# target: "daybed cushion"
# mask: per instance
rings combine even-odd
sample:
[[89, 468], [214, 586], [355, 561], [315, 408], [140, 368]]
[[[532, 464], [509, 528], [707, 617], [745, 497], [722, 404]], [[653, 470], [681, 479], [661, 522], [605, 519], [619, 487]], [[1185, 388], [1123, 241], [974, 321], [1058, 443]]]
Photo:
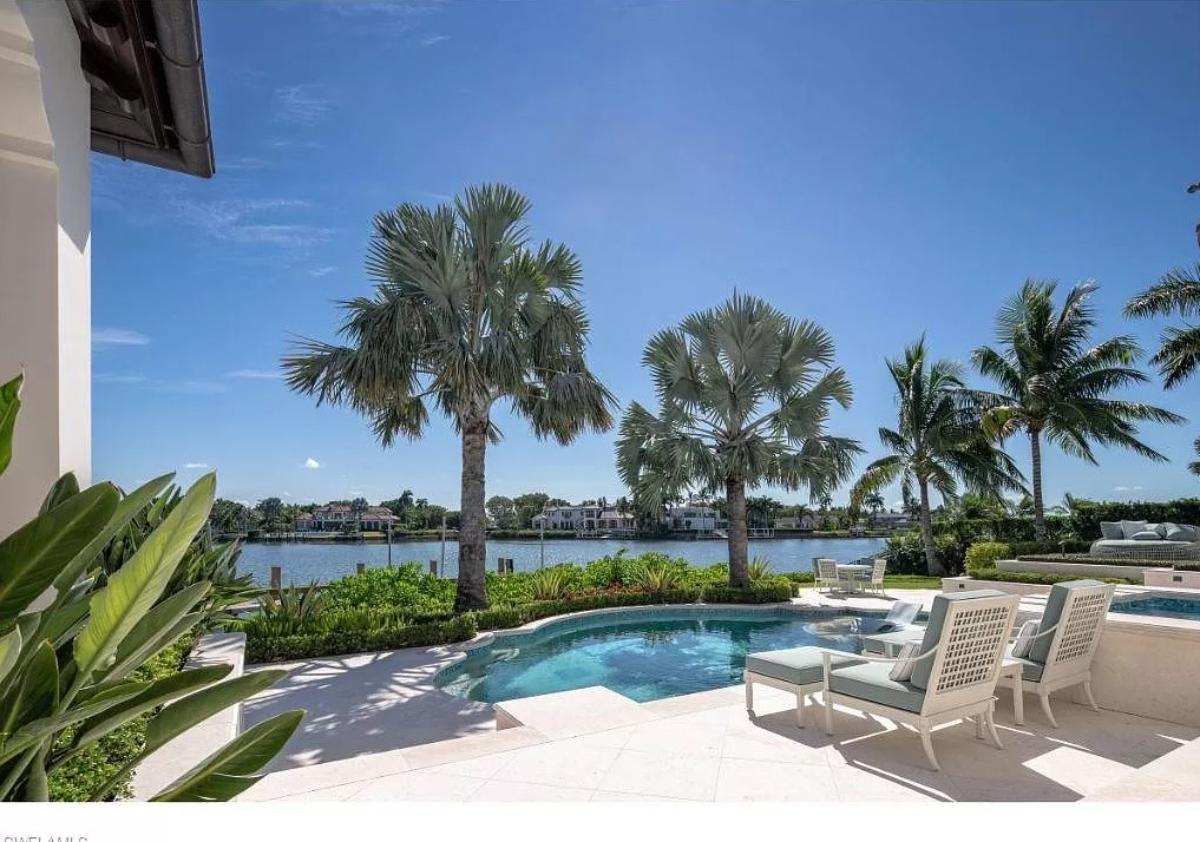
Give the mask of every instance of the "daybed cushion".
[[1132, 539], [1136, 533], [1146, 530], [1149, 526], [1147, 521], [1142, 520], [1140, 521], [1121, 521], [1122, 537], [1126, 539]]
[[[939, 594], [934, 598], [920, 649], [918, 655], [924, 655], [938, 644], [950, 602], [989, 597], [1006, 596], [1002, 591], [988, 589], [984, 590], [967, 591]], [[932, 656], [918, 661], [911, 677], [911, 685], [920, 690], [926, 689], [932, 672], [933, 663], [938, 656]]]
[[1187, 525], [1181, 525], [1169, 522], [1165, 522], [1159, 525], [1166, 540], [1192, 543], [1197, 540], [1197, 534], [1195, 528]]
[[[754, 653], [747, 655], [745, 665], [746, 670], [797, 685], [821, 684], [823, 680], [823, 660], [820, 648], [812, 646], [789, 649]], [[832, 656], [831, 662], [833, 667], [862, 663], [861, 659], [847, 656]]]
[[1107, 522], [1101, 521], [1100, 526], [1103, 539], [1114, 540], [1119, 540], [1124, 538], [1124, 536], [1120, 522]]
[[1131, 536], [1132, 540], [1142, 541], [1147, 540], [1156, 541], [1160, 541], [1164, 539], [1164, 536], [1157, 531], [1157, 529], [1148, 529], [1135, 533]]
[[926, 692], [914, 686], [911, 681], [895, 681], [888, 676], [892, 666], [889, 662], [869, 662], [842, 668], [831, 674], [830, 685], [833, 692], [916, 713], [920, 713]]
[[[1086, 579], [1054, 584], [1051, 589], [1038, 629], [1039, 634], [1056, 625], [1059, 621], [1068, 595], [1072, 590], [1100, 586], [1100, 582]], [[1039, 636], [1031, 648], [1027, 660], [1044, 665], [1048, 656], [1056, 633]]]

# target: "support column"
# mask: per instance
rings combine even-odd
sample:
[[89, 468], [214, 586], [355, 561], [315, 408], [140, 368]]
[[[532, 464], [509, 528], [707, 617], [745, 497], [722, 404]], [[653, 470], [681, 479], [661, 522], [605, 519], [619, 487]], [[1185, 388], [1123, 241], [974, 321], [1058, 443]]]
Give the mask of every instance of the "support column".
[[22, 0], [0, 0], [0, 379], [6, 380], [24, 368], [26, 377], [15, 435], [13, 461], [0, 480], [0, 537], [33, 516], [51, 483], [66, 471], [74, 471], [83, 487], [91, 483], [90, 212], [90, 91], [80, 68], [78, 38], [65, 4]]

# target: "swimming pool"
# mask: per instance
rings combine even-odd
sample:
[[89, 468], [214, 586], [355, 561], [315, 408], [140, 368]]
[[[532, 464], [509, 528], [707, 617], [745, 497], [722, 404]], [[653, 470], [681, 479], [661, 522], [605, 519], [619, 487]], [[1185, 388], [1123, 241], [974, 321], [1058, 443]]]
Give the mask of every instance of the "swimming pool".
[[1153, 593], [1129, 599], [1116, 600], [1111, 604], [1110, 611], [1118, 613], [1162, 617], [1200, 620], [1200, 599], [1184, 597], [1160, 593]]
[[530, 632], [498, 636], [493, 644], [470, 653], [466, 659], [442, 671], [436, 681], [448, 693], [489, 703], [599, 685], [641, 702], [740, 684], [746, 653], [816, 644], [854, 653], [861, 649], [860, 636], [854, 632], [857, 613], [777, 608], [685, 607], [610, 612], [566, 618]]

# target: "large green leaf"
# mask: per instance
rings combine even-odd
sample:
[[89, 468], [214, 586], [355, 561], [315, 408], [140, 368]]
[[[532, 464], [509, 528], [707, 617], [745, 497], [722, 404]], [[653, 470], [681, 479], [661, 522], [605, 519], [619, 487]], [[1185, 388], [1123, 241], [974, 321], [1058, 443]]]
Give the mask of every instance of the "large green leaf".
[[0, 638], [0, 686], [9, 672], [16, 664], [21, 652], [22, 644], [22, 637], [21, 630], [17, 627], [13, 627], [11, 631]]
[[88, 720], [80, 726], [72, 743], [72, 752], [98, 739], [131, 719], [223, 679], [232, 669], [232, 665], [224, 664], [185, 670], [154, 681], [139, 695]]
[[101, 551], [106, 547], [117, 533], [122, 529], [140, 512], [153, 502], [171, 483], [174, 473], [168, 473], [147, 482], [120, 500], [115, 511], [103, 530], [84, 548], [72, 562], [65, 567], [54, 581], [54, 585], [61, 595], [67, 591], [99, 556]]
[[72, 706], [62, 712], [25, 723], [12, 734], [0, 747], [0, 764], [47, 739], [51, 739], [62, 730], [134, 698], [146, 688], [147, 683], [141, 682], [118, 686], [89, 698], [86, 702]]
[[299, 725], [304, 713], [299, 710], [280, 714], [249, 729], [156, 795], [151, 801], [219, 801], [228, 800], [248, 788], [260, 778], [254, 774], [276, 756]]
[[196, 534], [205, 522], [213, 501], [215, 489], [215, 475], [210, 473], [197, 481], [174, 509], [122, 567], [109, 578], [107, 586], [92, 596], [90, 620], [75, 641], [74, 658], [79, 670], [76, 681], [83, 681], [94, 670], [103, 667], [144, 614], [158, 601], [178, 564]]
[[51, 511], [34, 519], [0, 542], [0, 628], [4, 628], [35, 600], [44, 593], [63, 569], [100, 533], [115, 511], [119, 495], [112, 485], [106, 483], [94, 486], [74, 496]]
[[20, 394], [23, 378], [23, 373], [0, 386], [0, 475], [4, 472], [11, 460], [13, 433], [18, 412], [21, 404], [20, 399]]
[[[159, 602], [142, 617], [117, 648], [112, 668], [97, 670], [94, 676], [96, 680], [109, 681], [123, 677], [167, 646], [187, 629], [178, 627], [180, 621], [207, 593], [211, 586], [210, 582], [198, 582]], [[188, 628], [202, 617], [198, 612]]]
[[58, 700], [59, 676], [55, 651], [49, 642], [43, 642], [32, 651], [19, 690], [11, 696], [11, 706], [5, 711], [0, 726], [0, 733], [12, 733], [21, 723], [49, 716]]
[[148, 725], [143, 755], [149, 755], [180, 734], [233, 704], [238, 703], [269, 687], [286, 674], [286, 670], [263, 670], [223, 682], [195, 693], [164, 709]]
[[44, 499], [38, 514], [45, 514], [72, 497], [80, 493], [80, 487], [77, 479], [74, 474], [69, 472], [56, 481]]

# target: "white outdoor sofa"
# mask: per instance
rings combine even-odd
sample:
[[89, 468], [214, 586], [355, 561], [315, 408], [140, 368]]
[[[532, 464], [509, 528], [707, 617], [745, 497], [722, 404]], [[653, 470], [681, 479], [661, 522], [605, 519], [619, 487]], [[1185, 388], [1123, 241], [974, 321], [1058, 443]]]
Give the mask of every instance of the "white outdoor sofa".
[[[1091, 665], [1116, 586], [1087, 579], [1053, 585], [1030, 649], [1025, 657], [1008, 656], [1021, 663], [1021, 690], [1037, 694], [1047, 719], [1053, 727], [1059, 727], [1050, 706], [1050, 693], [1080, 683], [1092, 710], [1098, 710], [1091, 689]], [[1016, 679], [1005, 677], [1000, 682], [1010, 687]]]

